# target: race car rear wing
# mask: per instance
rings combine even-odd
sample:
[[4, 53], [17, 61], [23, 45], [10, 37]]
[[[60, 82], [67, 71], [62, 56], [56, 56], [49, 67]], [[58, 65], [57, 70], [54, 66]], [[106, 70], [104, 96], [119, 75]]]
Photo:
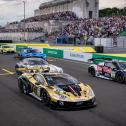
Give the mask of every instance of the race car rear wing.
[[91, 63], [98, 64], [100, 62], [109, 61], [113, 61], [113, 59], [109, 58], [91, 58], [93, 59], [89, 59], [88, 62]]

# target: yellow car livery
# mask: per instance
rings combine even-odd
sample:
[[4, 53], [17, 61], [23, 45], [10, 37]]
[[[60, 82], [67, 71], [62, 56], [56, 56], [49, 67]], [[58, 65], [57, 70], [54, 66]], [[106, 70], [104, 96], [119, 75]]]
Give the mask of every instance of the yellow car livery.
[[18, 84], [19, 90], [23, 93], [27, 95], [29, 94], [33, 96], [44, 103], [46, 105], [52, 106], [60, 108], [74, 108], [87, 107], [91, 107], [96, 106], [95, 94], [90, 86], [82, 83], [73, 77], [67, 74], [63, 73], [38, 73], [32, 74], [24, 73], [26, 74], [22, 74], [18, 79]]
[[15, 50], [13, 46], [6, 45], [2, 45], [0, 49], [0, 52], [3, 53], [15, 53]]

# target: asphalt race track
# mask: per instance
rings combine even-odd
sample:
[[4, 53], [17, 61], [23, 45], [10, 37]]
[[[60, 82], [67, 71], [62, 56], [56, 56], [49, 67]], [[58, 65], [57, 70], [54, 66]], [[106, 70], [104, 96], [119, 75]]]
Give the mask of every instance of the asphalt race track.
[[14, 68], [15, 64], [18, 60], [14, 59], [12, 55], [0, 55], [0, 126], [126, 126], [126, 85], [98, 78], [94, 78], [88, 75], [87, 70], [87, 65], [86, 65], [82, 63], [64, 60], [54, 59], [51, 63], [59, 66], [63, 68], [65, 72], [70, 74], [74, 76], [79, 79], [79, 80], [88, 84], [91, 85], [96, 95], [98, 106], [94, 108], [89, 109], [73, 110], [53, 110], [45, 106], [40, 102], [33, 98], [29, 96], [26, 96], [20, 93], [17, 86], [17, 80], [18, 76], [14, 73]]

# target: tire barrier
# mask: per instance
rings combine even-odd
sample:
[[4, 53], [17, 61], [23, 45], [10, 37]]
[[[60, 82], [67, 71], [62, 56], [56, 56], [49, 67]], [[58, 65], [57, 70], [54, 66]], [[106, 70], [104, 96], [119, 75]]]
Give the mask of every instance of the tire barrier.
[[13, 41], [11, 40], [0, 40], [0, 43], [13, 43]]

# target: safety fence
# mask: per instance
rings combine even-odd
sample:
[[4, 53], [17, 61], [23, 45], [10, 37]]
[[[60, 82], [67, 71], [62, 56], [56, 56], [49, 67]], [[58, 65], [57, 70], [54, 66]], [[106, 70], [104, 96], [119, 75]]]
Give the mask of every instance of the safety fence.
[[126, 54], [100, 54], [92, 52], [88, 51], [90, 52], [80, 52], [80, 49], [77, 53], [77, 49], [76, 51], [72, 49], [74, 48], [70, 47], [72, 48], [69, 47], [69, 50], [65, 48], [61, 48], [63, 49], [57, 47], [56, 49], [56, 47], [50, 48], [43, 48], [30, 46], [28, 47], [33, 47], [33, 48], [41, 50], [41, 52], [45, 53], [46, 54], [48, 55], [46, 56], [57, 58], [66, 59], [78, 61], [84, 62], [88, 62], [89, 59], [94, 58], [110, 58], [114, 60], [119, 60], [126, 61]]
[[126, 36], [122, 37], [124, 36], [120, 37], [114, 38], [95, 38], [94, 41], [94, 46], [97, 46], [101, 45], [107, 48], [112, 48], [116, 47], [121, 48], [126, 48]]
[[88, 47], [61, 47], [55, 46], [57, 47], [52, 46], [51, 48], [48, 44], [25, 44], [19, 43], [21, 44], [17, 43], [19, 44], [6, 44], [9, 45], [13, 45], [13, 46], [17, 52], [23, 50], [21, 49], [32, 48], [37, 49], [41, 51], [41, 52], [45, 54], [49, 57], [51, 57], [63, 59], [76, 60], [74, 61], [88, 62], [89, 59], [94, 58], [110, 58], [114, 60], [121, 60], [126, 61], [126, 54], [101, 54], [95, 53], [95, 52], [92, 48]]

